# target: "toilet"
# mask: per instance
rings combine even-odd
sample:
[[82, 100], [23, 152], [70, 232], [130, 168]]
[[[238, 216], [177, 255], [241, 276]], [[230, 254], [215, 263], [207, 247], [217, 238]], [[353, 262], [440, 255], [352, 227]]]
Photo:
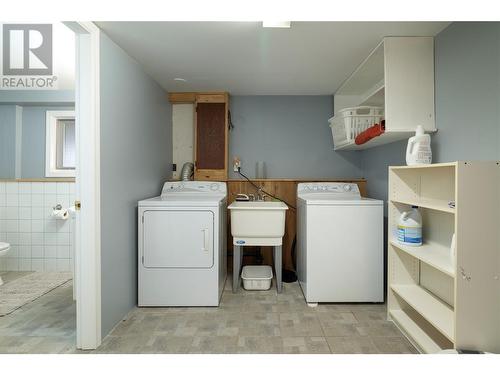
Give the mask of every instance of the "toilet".
[[[10, 243], [0, 242], [0, 257], [7, 254], [10, 249]], [[3, 281], [0, 276], [0, 286], [3, 285]]]

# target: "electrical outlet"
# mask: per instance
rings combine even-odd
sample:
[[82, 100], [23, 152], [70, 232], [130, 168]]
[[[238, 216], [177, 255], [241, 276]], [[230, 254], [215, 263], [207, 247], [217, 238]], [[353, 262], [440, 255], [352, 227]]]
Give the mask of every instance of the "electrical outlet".
[[238, 172], [241, 167], [241, 161], [239, 157], [235, 156], [233, 159], [233, 170], [234, 172]]

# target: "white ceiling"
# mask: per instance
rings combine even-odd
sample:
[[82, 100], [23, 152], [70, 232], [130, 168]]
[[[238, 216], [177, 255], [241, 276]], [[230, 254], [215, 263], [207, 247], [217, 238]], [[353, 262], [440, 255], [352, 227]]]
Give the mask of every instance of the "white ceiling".
[[[130, 55], [135, 58], [156, 81], [167, 91], [227, 91], [234, 95], [303, 95], [332, 94], [356, 67], [381, 40], [385, 36], [434, 36], [447, 26], [449, 22], [292, 22], [291, 29], [276, 29], [262, 28], [261, 22], [97, 22], [98, 26]], [[184, 78], [188, 82], [176, 82], [173, 78]]]

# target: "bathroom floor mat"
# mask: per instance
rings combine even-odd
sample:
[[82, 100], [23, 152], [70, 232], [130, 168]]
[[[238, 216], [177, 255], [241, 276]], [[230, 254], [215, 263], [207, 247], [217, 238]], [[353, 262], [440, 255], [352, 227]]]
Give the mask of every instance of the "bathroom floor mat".
[[72, 272], [34, 272], [0, 286], [0, 316], [4, 316], [9, 314], [30, 302], [35, 300], [45, 294], [64, 284], [72, 279]]

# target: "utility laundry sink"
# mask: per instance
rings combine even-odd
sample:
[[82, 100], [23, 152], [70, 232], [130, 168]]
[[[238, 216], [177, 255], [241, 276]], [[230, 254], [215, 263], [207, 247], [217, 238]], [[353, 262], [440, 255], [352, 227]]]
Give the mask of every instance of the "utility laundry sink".
[[229, 206], [231, 221], [231, 232], [233, 236], [233, 244], [241, 246], [278, 246], [282, 245], [282, 240], [285, 230], [285, 213], [288, 208], [285, 203], [277, 201], [236, 201]]

